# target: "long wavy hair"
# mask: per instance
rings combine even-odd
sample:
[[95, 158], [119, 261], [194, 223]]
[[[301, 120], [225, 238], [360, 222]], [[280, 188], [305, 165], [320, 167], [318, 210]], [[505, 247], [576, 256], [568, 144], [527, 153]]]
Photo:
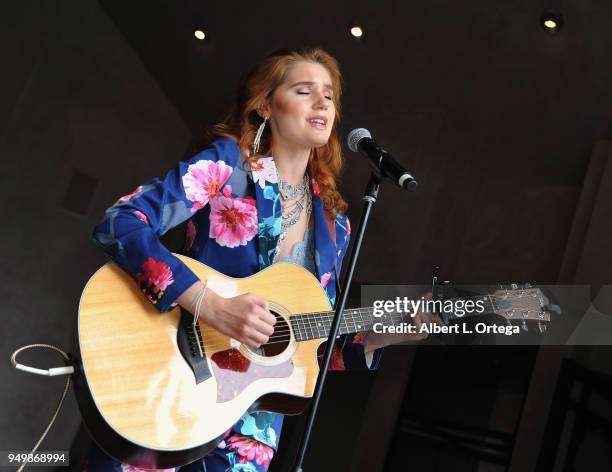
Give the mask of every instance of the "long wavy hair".
[[337, 212], [345, 212], [348, 206], [337, 189], [337, 179], [342, 168], [343, 160], [338, 132], [340, 116], [340, 98], [342, 90], [342, 78], [338, 63], [330, 54], [319, 48], [297, 48], [295, 49], [279, 49], [268, 55], [247, 73], [239, 85], [235, 101], [222, 121], [213, 126], [211, 133], [213, 137], [224, 137], [235, 140], [238, 144], [246, 162], [250, 164], [261, 156], [270, 154], [271, 140], [271, 127], [267, 125], [261, 139], [258, 155], [253, 153], [252, 146], [258, 129], [263, 120], [257, 112], [258, 107], [266, 100], [271, 98], [278, 86], [285, 81], [289, 70], [296, 62], [305, 61], [321, 64], [331, 76], [333, 91], [333, 100], [336, 112], [329, 140], [326, 145], [312, 149], [307, 166], [310, 177], [315, 179], [320, 189], [320, 195], [328, 217], [334, 218]]

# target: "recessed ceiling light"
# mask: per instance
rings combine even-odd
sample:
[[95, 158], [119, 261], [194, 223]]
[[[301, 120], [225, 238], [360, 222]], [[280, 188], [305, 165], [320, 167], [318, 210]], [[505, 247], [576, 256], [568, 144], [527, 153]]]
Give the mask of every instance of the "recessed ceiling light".
[[194, 32], [194, 36], [199, 40], [203, 40], [206, 38], [206, 34], [203, 29], [196, 29]]
[[549, 33], [552, 34], [558, 33], [561, 29], [563, 25], [563, 19], [562, 15], [558, 12], [553, 10], [545, 10], [542, 14], [540, 19], [543, 29]]
[[350, 33], [353, 37], [358, 38], [359, 38], [363, 37], [364, 33], [364, 31], [362, 27], [358, 25], [355, 25], [350, 28]]
[[554, 20], [550, 19], [544, 21], [544, 25], [546, 28], [553, 29], [557, 28], [557, 24]]

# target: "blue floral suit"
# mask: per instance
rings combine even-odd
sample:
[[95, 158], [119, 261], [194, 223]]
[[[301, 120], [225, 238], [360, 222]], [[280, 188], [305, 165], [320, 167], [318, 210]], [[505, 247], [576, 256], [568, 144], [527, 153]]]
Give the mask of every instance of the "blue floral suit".
[[[227, 275], [235, 277], [249, 276], [272, 264], [281, 228], [281, 207], [274, 160], [270, 157], [261, 158], [250, 166], [244, 160], [236, 143], [228, 139], [219, 139], [190, 159], [179, 163], [163, 177], [147, 182], [119, 200], [107, 210], [104, 218], [94, 229], [93, 238], [139, 285], [146, 296], [161, 313], [174, 308], [176, 299], [199, 278], [159, 241], [159, 237], [178, 224], [188, 221], [184, 254], [198, 260]], [[283, 415], [269, 412], [248, 412], [233, 427], [231, 433], [210, 456], [219, 454], [222, 449], [231, 468], [222, 470], [251, 470], [243, 468], [250, 462], [255, 470], [265, 470], [278, 444]], [[345, 214], [337, 213], [333, 222], [327, 218], [316, 181], [312, 180], [312, 213], [314, 220], [316, 274], [333, 307], [336, 297], [336, 281], [349, 243], [350, 223]], [[378, 349], [367, 363], [363, 348], [363, 337], [361, 333], [348, 336], [342, 350], [335, 346], [330, 370], [377, 368], [382, 352]]]

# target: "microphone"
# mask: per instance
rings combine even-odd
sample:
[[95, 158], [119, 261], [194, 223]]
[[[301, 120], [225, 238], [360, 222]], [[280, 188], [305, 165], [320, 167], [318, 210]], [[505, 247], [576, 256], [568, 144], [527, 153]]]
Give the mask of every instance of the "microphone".
[[373, 140], [369, 131], [363, 128], [352, 129], [347, 139], [349, 149], [355, 152], [360, 152], [366, 156], [371, 166], [380, 175], [388, 178], [393, 181], [400, 187], [410, 191], [416, 190], [418, 183], [410, 173], [385, 150], [381, 147]]

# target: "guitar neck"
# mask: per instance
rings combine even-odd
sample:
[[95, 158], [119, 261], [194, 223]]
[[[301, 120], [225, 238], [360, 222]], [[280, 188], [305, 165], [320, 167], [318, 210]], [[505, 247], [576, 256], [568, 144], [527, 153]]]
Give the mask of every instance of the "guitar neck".
[[[401, 304], [399, 308], [409, 308], [408, 310], [379, 314], [382, 310], [371, 307], [366, 307], [345, 309], [340, 325], [339, 334], [348, 334], [371, 331], [376, 323], [386, 327], [399, 326], [412, 320], [410, 304], [406, 307]], [[482, 295], [475, 297], [455, 298], [436, 301], [434, 312], [441, 313], [445, 322], [454, 319], [458, 319], [476, 315], [483, 315], [497, 313], [498, 311], [493, 297], [489, 295]], [[325, 312], [305, 313], [291, 316], [290, 318], [293, 330], [297, 341], [327, 338], [331, 329], [334, 315], [334, 311], [323, 311]], [[478, 303], [477, 307], [483, 307], [480, 311], [465, 314], [460, 316], [452, 312], [444, 312], [444, 306], [457, 306], [458, 301]]]
[[[295, 337], [297, 341], [327, 338], [331, 329], [334, 315], [334, 311], [326, 311], [322, 312], [307, 313], [290, 316], [290, 319]], [[357, 308], [345, 309], [343, 315], [340, 325], [339, 334], [349, 334], [373, 330], [374, 323], [379, 322], [379, 318], [373, 315], [374, 311], [374, 307]], [[400, 320], [409, 317], [400, 314], [384, 315], [388, 320], [387, 322], [390, 326], [394, 322], [388, 318], [392, 317], [398, 321], [396, 322], [399, 326]]]

